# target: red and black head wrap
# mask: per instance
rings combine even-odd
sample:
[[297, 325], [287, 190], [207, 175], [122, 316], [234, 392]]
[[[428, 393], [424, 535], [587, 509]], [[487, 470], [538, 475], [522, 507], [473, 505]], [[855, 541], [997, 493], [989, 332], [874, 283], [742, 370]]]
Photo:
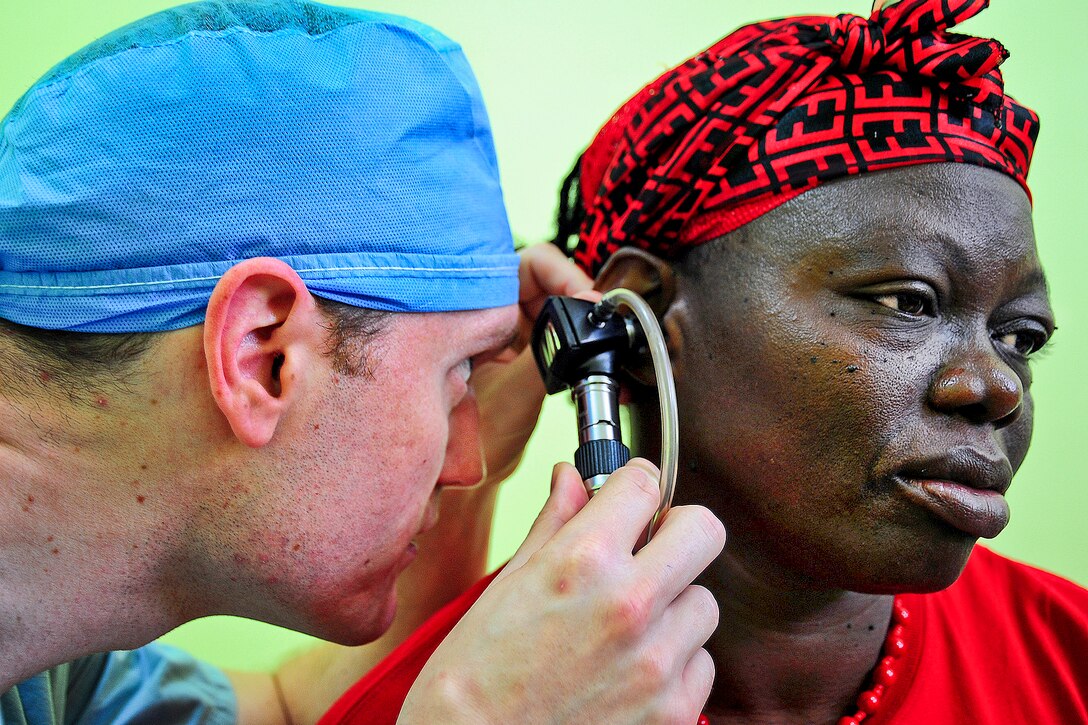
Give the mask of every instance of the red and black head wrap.
[[577, 179], [578, 196], [571, 207], [569, 182], [561, 201], [560, 244], [576, 231], [580, 237], [572, 256], [593, 275], [620, 246], [637, 246], [667, 258], [736, 229], [800, 193], [836, 177], [933, 161], [969, 163], [1002, 171], [1024, 185], [1038, 129], [1038, 116], [1005, 95], [999, 66], [1008, 54], [997, 41], [949, 33], [947, 29], [985, 9], [989, 0], [903, 0], [864, 18], [852, 15], [796, 17], [747, 25], [652, 82], [627, 101], [601, 129], [567, 182]]

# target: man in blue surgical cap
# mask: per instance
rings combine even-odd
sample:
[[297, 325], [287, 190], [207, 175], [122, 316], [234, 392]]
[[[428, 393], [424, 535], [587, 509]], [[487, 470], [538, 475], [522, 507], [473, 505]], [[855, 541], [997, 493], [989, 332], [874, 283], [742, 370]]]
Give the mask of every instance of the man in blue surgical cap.
[[[397, 576], [408, 567], [395, 633], [410, 630], [433, 605], [467, 585], [440, 575], [452, 556], [482, 561], [487, 534], [469, 513], [493, 502], [494, 484], [513, 468], [539, 407], [541, 391], [518, 335], [547, 294], [585, 293], [591, 282], [546, 250], [515, 256], [503, 204], [490, 131], [476, 82], [458, 46], [432, 29], [404, 18], [288, 0], [210, 0], [162, 12], [106, 36], [55, 67], [17, 102], [0, 129], [0, 723], [297, 722], [312, 720], [355, 675], [335, 653], [298, 659], [288, 677], [234, 678], [150, 641], [183, 621], [224, 612], [276, 623], [347, 645], [374, 641], [395, 622]], [[537, 723], [563, 711], [575, 721], [694, 722], [714, 675], [703, 645], [717, 621], [716, 605], [691, 581], [721, 549], [725, 533], [704, 508], [675, 508], [656, 539], [634, 556], [633, 544], [656, 508], [656, 469], [640, 460], [619, 471], [591, 503], [571, 466], [556, 467], [550, 498], [523, 547], [424, 671], [401, 716], [405, 723]]]

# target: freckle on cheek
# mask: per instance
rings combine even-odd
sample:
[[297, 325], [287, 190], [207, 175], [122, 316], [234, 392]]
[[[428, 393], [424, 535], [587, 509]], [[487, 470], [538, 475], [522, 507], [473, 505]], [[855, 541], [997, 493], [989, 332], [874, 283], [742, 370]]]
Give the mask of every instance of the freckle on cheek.
[[143, 504], [145, 500], [145, 496], [141, 495], [137, 495], [136, 497], [136, 501], [141, 504]]

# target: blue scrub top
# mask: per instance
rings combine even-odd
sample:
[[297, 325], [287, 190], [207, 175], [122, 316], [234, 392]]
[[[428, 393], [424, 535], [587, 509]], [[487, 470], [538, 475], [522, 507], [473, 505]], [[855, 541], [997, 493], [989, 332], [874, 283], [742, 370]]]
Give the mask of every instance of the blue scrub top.
[[0, 725], [180, 725], [229, 725], [237, 722], [237, 700], [232, 686], [223, 672], [175, 648], [156, 643], [136, 650], [102, 653], [64, 664], [30, 678], [0, 696]]

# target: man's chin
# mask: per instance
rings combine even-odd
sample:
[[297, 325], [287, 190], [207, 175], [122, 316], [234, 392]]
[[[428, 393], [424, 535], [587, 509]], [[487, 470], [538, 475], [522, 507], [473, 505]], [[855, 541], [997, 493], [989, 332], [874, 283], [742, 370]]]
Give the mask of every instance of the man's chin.
[[346, 602], [342, 601], [336, 611], [327, 611], [324, 616], [315, 619], [312, 626], [307, 628], [306, 633], [326, 641], [347, 646], [356, 646], [373, 642], [390, 629], [395, 618], [397, 602], [395, 588], [391, 586], [384, 597], [371, 592]]

